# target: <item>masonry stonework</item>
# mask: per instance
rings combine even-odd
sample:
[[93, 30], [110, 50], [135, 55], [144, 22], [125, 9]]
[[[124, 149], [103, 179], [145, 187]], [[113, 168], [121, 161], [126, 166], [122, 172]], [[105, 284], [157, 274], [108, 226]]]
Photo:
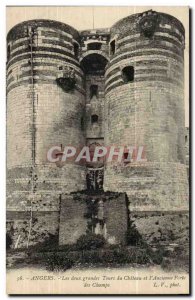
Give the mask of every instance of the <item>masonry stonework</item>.
[[[105, 189], [115, 189], [121, 191], [126, 191], [132, 201], [132, 205], [139, 210], [144, 209], [146, 204], [148, 210], [158, 207], [158, 209], [173, 209], [187, 206], [187, 185], [185, 159], [184, 126], [183, 74], [184, 29], [180, 22], [170, 16], [150, 11], [142, 15], [138, 14], [124, 19], [116, 23], [111, 29], [111, 40], [115, 40], [115, 52], [111, 57], [106, 69], [106, 93], [105, 108], [107, 112], [107, 129], [105, 133], [105, 144], [132, 145], [141, 145], [145, 147], [147, 162], [137, 166], [132, 164], [115, 169], [114, 165], [108, 164], [105, 171], [104, 184]], [[134, 80], [125, 84], [121, 75], [126, 66], [132, 66], [134, 70]], [[151, 35], [147, 37], [143, 23], [151, 21]], [[134, 199], [139, 197], [146, 199], [137, 203]]]
[[[13, 247], [27, 247], [42, 241], [49, 235], [59, 235], [59, 244], [75, 243], [78, 238], [90, 230], [95, 233], [102, 233], [110, 243], [124, 243], [128, 224], [129, 212], [141, 234], [150, 242], [161, 239], [170, 243], [172, 236], [185, 240], [184, 229], [188, 230], [188, 185], [186, 161], [189, 139], [185, 137], [184, 114], [184, 55], [185, 35], [184, 28], [180, 21], [169, 15], [160, 12], [149, 11], [130, 16], [119, 21], [109, 29], [94, 29], [79, 32], [70, 26], [56, 21], [46, 20], [33, 20], [20, 23], [10, 30], [7, 36], [7, 212], [8, 232], [12, 235]], [[53, 146], [58, 146], [61, 151], [69, 144], [76, 147], [101, 145], [132, 146], [143, 146], [147, 161], [116, 164], [116, 161], [111, 163], [98, 162], [94, 164], [79, 165], [72, 162], [64, 165], [48, 162], [47, 151]], [[91, 215], [93, 225], [89, 225], [87, 218], [89, 203], [97, 212]], [[167, 224], [174, 224], [171, 230]]]

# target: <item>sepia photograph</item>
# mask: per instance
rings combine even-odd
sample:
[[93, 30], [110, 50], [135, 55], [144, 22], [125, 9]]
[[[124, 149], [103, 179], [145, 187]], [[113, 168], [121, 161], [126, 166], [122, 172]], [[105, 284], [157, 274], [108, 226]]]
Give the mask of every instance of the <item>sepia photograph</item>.
[[189, 63], [189, 7], [184, 6], [37, 6], [6, 6], [6, 13], [6, 165], [6, 248], [7, 294], [96, 295], [190, 295], [190, 245], [189, 190], [190, 176]]

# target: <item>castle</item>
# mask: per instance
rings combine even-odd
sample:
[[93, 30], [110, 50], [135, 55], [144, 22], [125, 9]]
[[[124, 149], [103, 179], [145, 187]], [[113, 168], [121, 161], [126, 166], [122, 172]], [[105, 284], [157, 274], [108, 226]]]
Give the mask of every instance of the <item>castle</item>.
[[[128, 226], [129, 215], [144, 238], [151, 243], [160, 241], [171, 242], [173, 238], [186, 243], [186, 231], [188, 227], [188, 183], [186, 161], [184, 111], [184, 59], [185, 37], [184, 28], [180, 21], [170, 15], [150, 10], [142, 13], [132, 15], [120, 20], [108, 29], [93, 29], [79, 32], [69, 25], [50, 20], [32, 20], [21, 23], [12, 28], [7, 35], [7, 229], [13, 240], [13, 247], [27, 247], [43, 240], [50, 234], [59, 236], [59, 244], [71, 244], [88, 231], [103, 234], [110, 243], [123, 243]], [[144, 146], [147, 161], [117, 164], [117, 160], [109, 164], [100, 161], [91, 164], [79, 165], [74, 163], [62, 165], [48, 162], [46, 156], [48, 149], [56, 144], [62, 148], [67, 145], [80, 146], [86, 145], [92, 148], [98, 145], [127, 145]]]

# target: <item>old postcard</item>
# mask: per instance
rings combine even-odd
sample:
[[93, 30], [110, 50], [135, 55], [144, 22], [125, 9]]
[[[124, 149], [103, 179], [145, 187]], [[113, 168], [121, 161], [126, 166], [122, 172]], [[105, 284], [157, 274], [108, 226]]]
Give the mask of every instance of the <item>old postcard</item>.
[[189, 234], [189, 7], [183, 7], [47, 7], [13, 6], [7, 8], [7, 207], [6, 245], [7, 253], [7, 294], [52, 294], [153, 295], [186, 295], [190, 293]]

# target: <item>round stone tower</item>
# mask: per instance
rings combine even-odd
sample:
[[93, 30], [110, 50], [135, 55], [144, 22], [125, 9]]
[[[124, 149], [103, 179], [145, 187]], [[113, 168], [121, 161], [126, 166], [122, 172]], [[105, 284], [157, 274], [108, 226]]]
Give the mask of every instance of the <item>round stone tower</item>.
[[106, 122], [105, 135], [105, 145], [127, 146], [144, 147], [146, 161], [135, 161], [128, 163], [107, 163], [104, 176], [104, 190], [127, 192], [130, 202], [130, 209], [136, 211], [184, 210], [188, 208], [188, 186], [185, 162], [184, 123], [184, 28], [180, 21], [169, 15], [152, 11], [148, 11], [143, 13], [130, 16], [119, 21], [111, 28], [110, 45], [110, 61], [106, 69], [105, 108]]
[[[85, 101], [83, 82], [83, 73], [78, 62], [79, 48], [79, 34], [74, 28], [59, 22], [48, 20], [33, 20], [18, 24], [9, 31], [7, 38], [7, 164], [7, 180], [8, 184], [7, 209], [10, 213], [10, 218], [17, 210], [20, 224], [24, 218], [29, 224], [28, 235], [32, 224], [32, 214], [36, 215], [36, 210], [45, 223], [38, 222], [39, 234], [48, 232], [55, 233], [57, 226], [60, 194], [85, 189], [85, 167], [70, 163], [62, 166], [47, 161], [47, 151], [53, 146], [57, 146], [63, 150], [64, 145], [81, 146], [85, 143], [82, 125]], [[18, 230], [18, 237], [20, 234], [22, 230]], [[26, 239], [20, 237], [21, 241]]]

